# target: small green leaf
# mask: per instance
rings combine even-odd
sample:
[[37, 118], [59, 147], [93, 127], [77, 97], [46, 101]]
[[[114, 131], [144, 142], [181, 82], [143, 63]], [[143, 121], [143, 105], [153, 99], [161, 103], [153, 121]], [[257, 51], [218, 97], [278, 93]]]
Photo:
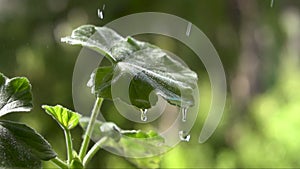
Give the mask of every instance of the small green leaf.
[[[95, 124], [91, 137], [95, 142], [106, 136], [110, 139], [104, 143], [103, 147], [108, 147], [115, 150], [116, 152], [121, 153], [127, 156], [132, 157], [143, 157], [147, 156], [152, 158], [142, 158], [138, 160], [137, 159], [127, 158], [130, 162], [141, 168], [158, 168], [160, 160], [160, 157], [158, 156], [159, 152], [163, 152], [167, 148], [164, 144], [164, 138], [154, 131], [151, 130], [147, 132], [145, 132], [138, 130], [124, 130], [120, 129], [117, 125], [111, 122], [102, 122], [97, 120]], [[85, 130], [90, 119], [88, 117], [84, 117], [80, 119], [80, 124]]]
[[23, 124], [7, 121], [0, 121], [0, 168], [41, 168], [41, 160], [49, 160], [56, 157], [56, 153], [52, 149], [49, 143], [39, 134], [31, 128]]
[[191, 70], [186, 66], [177, 60], [168, 55], [168, 54], [158, 47], [145, 42], [139, 41], [131, 37], [124, 38], [109, 28], [103, 27], [98, 27], [91, 25], [86, 25], [75, 29], [70, 37], [63, 38], [62, 41], [71, 44], [78, 44], [95, 50], [102, 54], [112, 61], [112, 66], [104, 68], [100, 67], [95, 70], [92, 75], [89, 84], [92, 88], [92, 93], [99, 97], [111, 99], [111, 84], [120, 82], [118, 80], [128, 76], [132, 77], [129, 88], [129, 93], [130, 103], [140, 109], [147, 109], [151, 107], [149, 96], [152, 91], [159, 95], [173, 105], [189, 107], [194, 105], [193, 91], [196, 87], [198, 78], [196, 73]]
[[62, 128], [66, 130], [70, 130], [77, 126], [79, 122], [81, 115], [68, 109], [63, 107], [64, 106], [59, 105], [53, 106], [43, 105], [42, 108], [58, 122]]
[[2, 74], [0, 72], [0, 116], [2, 116], [8, 113], [15, 112], [27, 112], [31, 110], [33, 106], [32, 103], [31, 86], [27, 78], [21, 77], [17, 77], [10, 79], [6, 77]]

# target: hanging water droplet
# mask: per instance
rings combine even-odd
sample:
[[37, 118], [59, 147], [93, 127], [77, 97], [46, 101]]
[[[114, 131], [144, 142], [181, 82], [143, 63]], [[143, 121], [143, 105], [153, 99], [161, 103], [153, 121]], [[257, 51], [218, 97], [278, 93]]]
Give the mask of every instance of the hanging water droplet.
[[146, 120], [147, 122], [147, 111], [149, 110], [145, 109], [140, 109], [141, 113], [141, 120], [145, 122]]
[[180, 109], [182, 116], [182, 121], [185, 122], [186, 122], [187, 116], [187, 114], [188, 108], [185, 107]]
[[187, 136], [185, 131], [179, 131], [179, 137], [181, 141], [189, 142], [190, 138], [190, 137], [189, 133]]

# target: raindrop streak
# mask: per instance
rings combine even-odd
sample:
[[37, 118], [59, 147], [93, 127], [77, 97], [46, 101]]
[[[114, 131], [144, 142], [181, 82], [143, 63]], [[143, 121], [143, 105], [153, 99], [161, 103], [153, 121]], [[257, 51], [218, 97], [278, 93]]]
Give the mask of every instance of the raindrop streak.
[[185, 108], [180, 109], [182, 116], [182, 122], [186, 122], [187, 118], [187, 112], [188, 108], [184, 107]]
[[272, 8], [274, 4], [274, 0], [271, 0], [271, 5], [270, 3], [271, 8]]
[[103, 13], [104, 12], [100, 9], [98, 9], [98, 16], [101, 20], [102, 19], [104, 18]]
[[187, 36], [189, 37], [190, 35], [192, 24], [190, 21], [187, 26], [186, 35]]
[[190, 135], [185, 135], [186, 132], [184, 131], [179, 131], [179, 137], [181, 141], [189, 142], [190, 138]]
[[140, 109], [141, 113], [141, 120], [145, 122], [146, 120], [147, 122], [147, 114], [146, 114], [148, 110], [146, 109]]
[[98, 16], [101, 20], [102, 18], [103, 20], [104, 16], [103, 12], [105, 8], [105, 4], [104, 3], [102, 10], [100, 9], [98, 9]]

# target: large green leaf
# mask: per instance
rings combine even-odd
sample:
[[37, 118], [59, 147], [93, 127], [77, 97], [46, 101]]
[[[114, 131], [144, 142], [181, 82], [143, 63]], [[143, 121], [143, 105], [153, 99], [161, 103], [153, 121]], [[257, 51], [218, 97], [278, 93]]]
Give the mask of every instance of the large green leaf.
[[21, 77], [17, 77], [10, 79], [6, 77], [2, 74], [0, 72], [0, 116], [2, 116], [8, 113], [15, 112], [27, 112], [31, 110], [33, 106], [32, 103], [31, 86], [27, 78]]
[[64, 106], [59, 105], [53, 106], [43, 105], [42, 107], [46, 112], [47, 113], [53, 117], [63, 129], [70, 130], [77, 126], [79, 122], [81, 115], [68, 109], [63, 107]]
[[[129, 161], [140, 168], [158, 168], [160, 163], [160, 156], [156, 155], [161, 153], [159, 152], [164, 152], [165, 148], [168, 148], [164, 144], [164, 139], [155, 132], [151, 130], [149, 132], [145, 132], [138, 130], [125, 130], [121, 129], [115, 124], [111, 122], [102, 122], [97, 120], [94, 127], [91, 137], [94, 141], [97, 141], [104, 137], [110, 138], [105, 142], [103, 146], [110, 149], [113, 149], [114, 152], [121, 154], [127, 157], [149, 157], [147, 158], [125, 158]], [[85, 117], [80, 119], [80, 124], [82, 128], [86, 129], [90, 118]]]
[[[161, 49], [148, 43], [139, 41], [131, 37], [123, 38], [111, 29], [104, 27], [96, 27], [92, 25], [86, 25], [75, 29], [70, 37], [63, 38], [62, 41], [71, 44], [77, 44], [94, 49], [107, 57], [112, 62], [112, 66], [104, 68], [100, 67], [94, 71], [94, 72], [88, 85], [92, 87], [92, 92], [99, 97], [107, 98], [111, 98], [111, 85], [114, 83], [118, 83], [118, 80], [125, 76], [129, 76], [131, 79], [128, 91], [131, 104], [142, 109], [150, 108], [149, 94], [154, 90], [156, 94], [161, 96], [170, 103], [174, 105], [188, 107], [194, 105], [193, 91], [196, 87], [197, 81], [197, 74], [191, 70], [186, 66], [177, 60], [173, 58]], [[122, 100], [127, 102], [127, 100]]]
[[52, 149], [49, 143], [39, 134], [31, 128], [23, 124], [7, 121], [0, 121], [0, 168], [41, 168], [41, 160], [49, 160], [56, 157], [56, 153]]
[[[110, 49], [113, 47], [116, 42], [118, 42], [124, 38], [117, 34], [112, 30], [108, 28], [104, 27], [96, 27], [92, 25], [84, 25], [79, 27], [72, 32], [71, 36], [62, 38], [61, 41], [64, 42], [74, 45], [80, 45], [91, 48], [104, 55], [107, 55], [109, 60], [113, 62], [116, 61], [116, 58], [112, 57], [110, 53]], [[94, 38], [89, 38], [92, 37]]]

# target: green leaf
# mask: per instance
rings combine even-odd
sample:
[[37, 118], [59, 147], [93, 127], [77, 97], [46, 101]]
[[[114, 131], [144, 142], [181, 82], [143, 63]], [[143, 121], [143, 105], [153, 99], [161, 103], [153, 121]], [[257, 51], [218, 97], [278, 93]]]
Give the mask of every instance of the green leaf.
[[64, 106], [59, 105], [53, 106], [43, 105], [42, 107], [46, 112], [47, 113], [53, 117], [63, 129], [68, 130], [70, 130], [77, 126], [79, 122], [81, 115], [68, 109], [63, 107]]
[[112, 99], [110, 92], [112, 83], [118, 83], [118, 80], [124, 77], [128, 76], [132, 78], [130, 82], [129, 91], [129, 96], [131, 104], [141, 109], [146, 109], [151, 107], [149, 99], [149, 94], [154, 90], [156, 94], [161, 96], [171, 104], [175, 105], [188, 107], [194, 105], [193, 91], [196, 87], [198, 78], [196, 73], [191, 70], [186, 66], [177, 60], [168, 55], [168, 54], [158, 47], [145, 42], [142, 42], [130, 37], [123, 38], [111, 29], [104, 27], [97, 27], [90, 25], [86, 25], [75, 29], [70, 37], [63, 38], [62, 41], [71, 44], [77, 44], [94, 49], [105, 56], [112, 61], [112, 66], [104, 68], [100, 67], [93, 72], [89, 84], [92, 88], [92, 93], [96, 94], [96, 96], [108, 99]]
[[32, 103], [31, 86], [27, 78], [21, 77], [17, 77], [10, 79], [6, 77], [2, 74], [0, 72], [0, 116], [2, 116], [8, 113], [15, 112], [27, 112], [31, 110], [33, 106]]
[[[107, 137], [110, 139], [105, 142], [103, 146], [113, 149], [117, 152], [125, 155], [129, 157], [143, 157], [147, 156], [151, 158], [142, 158], [138, 159], [128, 158], [126, 159], [131, 162], [137, 166], [141, 168], [158, 168], [160, 161], [160, 156], [156, 156], [160, 152], [164, 152], [165, 148], [168, 148], [164, 144], [164, 139], [159, 134], [152, 130], [145, 132], [138, 130], [124, 130], [120, 129], [117, 125], [111, 122], [102, 122], [97, 120], [94, 127], [91, 137], [95, 142], [99, 140], [103, 137]], [[90, 118], [84, 117], [80, 119], [80, 124], [84, 130], [86, 128]]]
[[56, 153], [52, 149], [49, 143], [39, 134], [31, 128], [23, 124], [7, 121], [0, 121], [0, 168], [41, 168], [41, 160], [49, 160], [56, 157]]
[[127, 158], [127, 160], [133, 164], [138, 168], [140, 168], [155, 169], [160, 168], [161, 156], [154, 156], [156, 157], [142, 158]]
[[107, 56], [108, 59], [113, 62], [116, 61], [116, 58], [112, 57], [109, 50], [113, 47], [115, 43], [123, 39], [121, 36], [117, 34], [112, 30], [108, 28], [104, 27], [96, 27], [92, 25], [83, 25], [74, 30], [70, 36], [62, 38], [61, 41], [64, 42], [74, 45], [80, 45], [91, 48], [100, 53]]
[[91, 87], [92, 93], [96, 94], [95, 93], [103, 98], [111, 98], [111, 82], [113, 75], [113, 68], [112, 66], [109, 66], [105, 67], [99, 67], [96, 71], [96, 72], [92, 74], [90, 79], [88, 83], [88, 87]]
[[[100, 140], [101, 138], [106, 136], [112, 139], [117, 142], [120, 140], [121, 136], [121, 129], [115, 124], [111, 122], [103, 122], [96, 120], [94, 127], [94, 129], [92, 133], [92, 138], [96, 140]], [[80, 126], [84, 129], [86, 129], [90, 118], [88, 117], [84, 117], [80, 119]]]

